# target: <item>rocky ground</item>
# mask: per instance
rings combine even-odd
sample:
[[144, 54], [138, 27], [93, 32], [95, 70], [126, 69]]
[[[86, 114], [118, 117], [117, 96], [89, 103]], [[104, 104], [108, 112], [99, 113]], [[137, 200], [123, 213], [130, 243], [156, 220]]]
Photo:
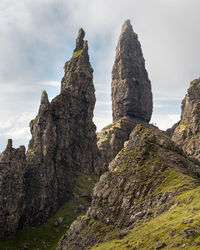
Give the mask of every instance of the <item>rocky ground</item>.
[[[101, 248], [99, 244], [103, 242], [112, 242], [113, 249], [119, 249], [120, 242], [119, 239], [129, 235], [133, 230], [136, 232], [141, 229], [141, 225], [147, 225], [167, 213], [172, 213], [182, 208], [183, 205], [187, 206], [192, 200], [189, 195], [191, 189], [195, 192], [200, 188], [199, 183], [200, 165], [187, 158], [179, 147], [168, 138], [166, 134], [161, 132], [155, 128], [148, 128], [138, 125], [131, 134], [128, 142], [111, 163], [109, 167], [109, 171], [104, 173], [94, 188], [92, 202], [85, 216], [78, 218], [70, 227], [69, 231], [62, 238], [57, 249], [86, 249], [98, 245], [99, 249], [111, 249], [109, 248]], [[142, 243], [142, 238], [138, 238], [137, 240], [127, 243], [132, 250], [134, 246], [139, 249], [143, 249], [142, 247], [147, 246], [147, 242]], [[175, 244], [171, 237], [163, 243], [171, 246]], [[158, 238], [150, 247], [155, 247], [163, 242]], [[184, 241], [178, 243], [186, 242], [188, 244], [195, 237], [186, 237]], [[185, 221], [190, 218], [184, 215], [180, 220]], [[170, 230], [176, 229], [171, 225]], [[198, 220], [194, 222], [198, 224]]]

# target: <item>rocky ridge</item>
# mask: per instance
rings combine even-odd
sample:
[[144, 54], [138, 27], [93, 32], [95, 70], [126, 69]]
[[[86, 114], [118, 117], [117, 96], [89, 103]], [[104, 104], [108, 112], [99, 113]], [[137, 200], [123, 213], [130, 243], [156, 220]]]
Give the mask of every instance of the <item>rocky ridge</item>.
[[[26, 154], [24, 148], [14, 150], [9, 144], [1, 156], [1, 164], [5, 163], [1, 169], [2, 188], [7, 191], [7, 195], [3, 192], [0, 200], [4, 200], [3, 205], [4, 209], [1, 214], [0, 221], [0, 238], [4, 238], [16, 231], [16, 229], [31, 225], [35, 226], [39, 225], [45, 221], [62, 205], [72, 196], [73, 188], [74, 184], [80, 173], [93, 174], [98, 170], [97, 165], [98, 150], [96, 144], [96, 136], [95, 132], [96, 128], [92, 120], [95, 102], [95, 98], [93, 80], [93, 71], [89, 61], [87, 41], [83, 40], [85, 33], [81, 28], [76, 41], [76, 46], [72, 58], [65, 65], [65, 74], [62, 80], [61, 87], [61, 93], [50, 102], [45, 91], [42, 93], [41, 102], [38, 114], [35, 119], [30, 122], [30, 127], [32, 138], [29, 143], [28, 150]], [[6, 195], [12, 197], [15, 186], [18, 191], [18, 196], [15, 198], [17, 206], [10, 206], [11, 199], [6, 199]], [[11, 186], [6, 189], [5, 182], [11, 169], [15, 170], [14, 176], [10, 176], [11, 179], [7, 185], [12, 182], [13, 187]], [[9, 220], [5, 221], [6, 214], [15, 214], [15, 219], [11, 223]], [[11, 210], [12, 207], [17, 211]], [[12, 226], [12, 230], [8, 229]]]

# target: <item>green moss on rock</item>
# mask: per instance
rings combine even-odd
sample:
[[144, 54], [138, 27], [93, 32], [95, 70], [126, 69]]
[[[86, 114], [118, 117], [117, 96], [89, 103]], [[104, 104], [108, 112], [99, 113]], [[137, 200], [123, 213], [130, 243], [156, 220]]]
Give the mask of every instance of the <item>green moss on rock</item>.
[[82, 54], [83, 50], [83, 49], [79, 50], [78, 50], [74, 52], [72, 58], [76, 58], [80, 56]]

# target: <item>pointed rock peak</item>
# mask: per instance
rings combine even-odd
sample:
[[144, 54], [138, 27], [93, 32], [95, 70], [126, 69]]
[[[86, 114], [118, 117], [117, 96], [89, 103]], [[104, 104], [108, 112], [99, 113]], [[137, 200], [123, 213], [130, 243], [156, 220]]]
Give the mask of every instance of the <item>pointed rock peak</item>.
[[79, 28], [78, 36], [76, 40], [76, 47], [74, 51], [78, 51], [83, 49], [84, 47], [84, 40], [83, 40], [85, 36], [85, 31], [81, 28], [80, 30]]
[[122, 26], [120, 37], [119, 39], [119, 43], [123, 40], [124, 43], [126, 43], [133, 39], [133, 37], [137, 39], [138, 36], [137, 35], [133, 30], [133, 28], [129, 19], [127, 19]]
[[8, 141], [7, 145], [6, 150], [8, 150], [12, 149], [12, 139], [8, 139]]
[[128, 30], [132, 30], [133, 32], [133, 29], [131, 23], [129, 19], [127, 19], [124, 23], [122, 27], [122, 33]]
[[90, 85], [92, 89], [94, 89], [93, 82], [93, 70], [90, 64], [88, 50], [88, 44], [86, 40], [84, 40], [85, 33], [83, 29], [81, 28], [78, 33], [78, 36], [76, 40], [76, 46], [71, 59], [65, 63], [64, 69], [65, 73], [61, 83], [61, 93], [66, 90], [71, 92], [75, 96], [81, 97], [80, 96], [81, 91], [87, 91], [88, 85]]
[[49, 101], [48, 96], [46, 91], [45, 90], [42, 92], [41, 99], [41, 104], [49, 104]]

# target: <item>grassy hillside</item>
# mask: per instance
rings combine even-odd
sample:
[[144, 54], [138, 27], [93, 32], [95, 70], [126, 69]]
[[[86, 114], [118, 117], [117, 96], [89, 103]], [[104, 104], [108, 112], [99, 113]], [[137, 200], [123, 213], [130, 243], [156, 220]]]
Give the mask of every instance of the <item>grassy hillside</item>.
[[[9, 250], [30, 249], [45, 249], [54, 250], [57, 246], [59, 240], [69, 227], [72, 222], [80, 215], [84, 214], [86, 210], [90, 203], [87, 197], [97, 180], [96, 177], [90, 176], [84, 175], [86, 174], [81, 174], [78, 178], [76, 184], [74, 188], [74, 197], [60, 208], [55, 215], [50, 218], [47, 222], [40, 227], [36, 228], [28, 228], [17, 232], [15, 236], [6, 241], [0, 243], [0, 250], [4, 250], [11, 249]], [[55, 222], [59, 217], [63, 217], [63, 222], [55, 227]]]

